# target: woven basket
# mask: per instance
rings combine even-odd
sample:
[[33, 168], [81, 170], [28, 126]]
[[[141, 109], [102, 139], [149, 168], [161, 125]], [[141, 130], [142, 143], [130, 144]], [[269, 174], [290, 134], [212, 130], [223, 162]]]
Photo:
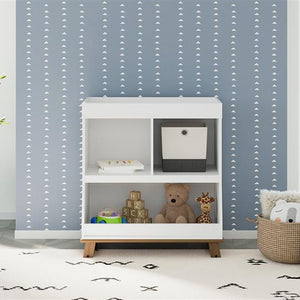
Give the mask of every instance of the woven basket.
[[258, 218], [258, 246], [263, 255], [272, 260], [277, 262], [286, 263], [296, 264], [300, 263], [300, 223], [284, 223], [272, 221], [264, 218], [260, 215]]

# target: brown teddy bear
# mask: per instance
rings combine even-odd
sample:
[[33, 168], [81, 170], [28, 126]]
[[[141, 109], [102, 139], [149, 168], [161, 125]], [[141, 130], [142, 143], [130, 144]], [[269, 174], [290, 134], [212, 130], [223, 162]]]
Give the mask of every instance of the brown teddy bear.
[[194, 223], [196, 219], [195, 213], [192, 209], [187, 203], [189, 196], [189, 192], [190, 186], [187, 184], [179, 184], [165, 184], [165, 190], [167, 202], [164, 206], [160, 213], [155, 218], [155, 223]]

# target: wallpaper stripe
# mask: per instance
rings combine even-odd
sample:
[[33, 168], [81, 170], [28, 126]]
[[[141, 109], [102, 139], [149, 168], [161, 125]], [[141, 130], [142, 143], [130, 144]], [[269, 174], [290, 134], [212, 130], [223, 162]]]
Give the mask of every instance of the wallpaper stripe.
[[276, 3], [273, 3], [272, 6], [272, 51], [271, 55], [272, 61], [272, 71], [271, 69], [272, 75], [272, 108], [271, 106], [272, 114], [272, 143], [272, 171], [271, 169], [272, 175], [272, 189], [277, 189], [277, 183], [278, 179], [277, 174], [277, 113], [278, 115], [277, 108], [277, 70], [277, 7]]
[[81, 154], [81, 102], [88, 96], [219, 96], [224, 108], [223, 131], [223, 175], [224, 229], [229, 230], [254, 229], [245, 219], [256, 214], [260, 211], [259, 188], [265, 188], [282, 190], [286, 188], [286, 0], [193, 0], [185, 1], [157, 0], [153, 1], [131, 0], [100, 0], [27, 0], [17, 2], [17, 162], [17, 229], [42, 230], [80, 229], [82, 159]]
[[125, 27], [124, 29], [125, 22], [125, 5], [126, 4], [122, 3], [120, 5], [120, 93], [121, 95], [125, 95], [126, 80], [125, 79], [125, 54]]
[[219, 2], [214, 0], [213, 4], [213, 8], [214, 14], [213, 12], [214, 24], [214, 28], [213, 47], [213, 53], [214, 55], [213, 60], [213, 64], [214, 84], [214, 95], [218, 97], [219, 95], [219, 80], [218, 82], [219, 76], [219, 56], [219, 47], [218, 43], [219, 33], [219, 6], [218, 8]]
[[261, 140], [260, 131], [260, 102], [262, 101], [260, 91], [260, 75], [260, 62], [261, 64], [260, 55], [260, 2], [256, 0], [254, 2], [254, 44], [253, 48], [254, 60], [254, 118], [254, 150], [253, 148], [254, 156], [254, 195], [255, 199], [254, 206], [254, 215], [256, 218], [260, 210], [259, 203], [259, 191], [261, 187], [260, 184], [260, 138]]
[[159, 3], [155, 3], [155, 37], [154, 42], [155, 40], [154, 47], [154, 58], [155, 64], [154, 62], [155, 67], [155, 71], [154, 69], [155, 75], [155, 95], [159, 96], [160, 94], [160, 16], [161, 12], [160, 9], [160, 5]]
[[[80, 112], [80, 131], [79, 154], [79, 159], [80, 163], [79, 168], [80, 178], [82, 177], [83, 173], [82, 164], [83, 157], [82, 156], [82, 147], [83, 147], [81, 139], [83, 134], [82, 129], [82, 119], [81, 112], [82, 114], [82, 109], [81, 105], [85, 98], [85, 7], [83, 2], [79, 4], [79, 18], [80, 22], [79, 31], [79, 83], [79, 99], [78, 108]], [[80, 224], [82, 219], [81, 215], [82, 211], [82, 190], [83, 184], [81, 178], [80, 180], [80, 201], [79, 205], [80, 219]], [[62, 217], [64, 217], [67, 215], [62, 211]]]
[[32, 57], [31, 33], [32, 35], [31, 14], [31, 1], [26, 1], [26, 33], [25, 37], [26, 43], [25, 42], [26, 50], [26, 58], [25, 62], [26, 76], [26, 137], [25, 149], [26, 153], [26, 187], [26, 203], [24, 212], [26, 221], [26, 229], [31, 229], [32, 217], [32, 197], [33, 189], [31, 177], [32, 171], [31, 167], [32, 155], [31, 148], [32, 150], [32, 113], [31, 115], [32, 107], [32, 67], [31, 63]]
[[137, 55], [138, 59], [137, 80], [138, 83], [137, 88], [138, 92], [138, 96], [142, 96], [143, 92], [143, 2], [138, 0], [137, 5], [138, 3], [137, 14], [137, 25], [138, 29], [137, 42]]
[[236, 230], [236, 216], [237, 186], [237, 169], [236, 162], [238, 158], [236, 150], [236, 142], [237, 138], [236, 127], [237, 120], [236, 119], [236, 112], [237, 88], [237, 65], [236, 65], [238, 57], [237, 56], [236, 46], [237, 22], [237, 7], [236, 3], [231, 3], [231, 33], [230, 46], [231, 54], [230, 58], [231, 66], [230, 64], [231, 72], [231, 97], [230, 101], [231, 113], [231, 137], [229, 146], [231, 151], [231, 195], [231, 221], [232, 219], [231, 228], [232, 230]]
[[197, 3], [195, 8], [196, 12], [196, 29], [195, 44], [195, 48], [196, 58], [195, 65], [196, 71], [195, 69], [196, 75], [196, 95], [200, 96], [201, 94], [201, 4], [199, 3]]
[[44, 212], [43, 210], [44, 225], [44, 229], [47, 230], [49, 229], [49, 208], [51, 195], [49, 187], [51, 183], [49, 173], [49, 145], [50, 141], [49, 136], [49, 126], [50, 128], [49, 111], [50, 110], [49, 103], [50, 85], [49, 78], [49, 30], [50, 18], [49, 14], [48, 3], [44, 4], [43, 20], [44, 18], [43, 35], [43, 59], [44, 57], [43, 64], [44, 73], [43, 82], [43, 115], [44, 119], [43, 134], [43, 169], [44, 173], [43, 180], [44, 180], [43, 184]]
[[178, 3], [178, 53], [177, 51], [178, 57], [178, 88], [179, 96], [183, 96], [184, 90], [184, 81], [183, 83], [184, 77], [184, 60], [183, 56], [184, 46], [184, 34], [183, 30], [184, 26], [184, 17], [183, 10], [184, 12], [183, 5], [183, 1], [179, 0]]
[[[108, 31], [107, 33], [108, 27], [108, 22], [107, 17], [108, 19], [107, 1], [102, 1], [102, 9], [101, 14], [102, 14], [101, 18], [102, 24], [102, 42], [101, 40], [102, 46], [102, 51], [101, 55], [102, 65], [102, 90], [103, 96], [106, 96], [108, 92], [108, 78], [107, 61], [108, 49], [107, 45], [107, 41]], [[119, 54], [121, 55], [123, 60], [124, 58], [124, 53], [122, 53], [123, 55]], [[120, 94], [124, 94], [124, 90], [123, 92], [122, 88]], [[124, 6], [124, 3], [119, 6]], [[121, 14], [122, 14], [123, 13], [121, 9]], [[120, 80], [122, 81], [122, 76]], [[122, 15], [121, 15], [121, 19], [122, 19]]]
[[67, 176], [66, 172], [68, 167], [67, 164], [67, 135], [68, 137], [67, 126], [68, 122], [67, 117], [67, 113], [68, 109], [67, 105], [68, 97], [68, 75], [69, 71], [68, 54], [68, 48], [67, 44], [68, 40], [67, 21], [68, 21], [66, 1], [62, 1], [61, 4], [61, 92], [62, 96], [61, 103], [61, 135], [60, 158], [61, 180], [60, 195], [62, 200], [61, 205], [61, 210], [60, 225], [63, 229], [67, 229], [66, 222], [66, 217], [67, 211], [66, 206], [68, 202], [68, 198], [67, 191], [68, 187], [67, 180]]

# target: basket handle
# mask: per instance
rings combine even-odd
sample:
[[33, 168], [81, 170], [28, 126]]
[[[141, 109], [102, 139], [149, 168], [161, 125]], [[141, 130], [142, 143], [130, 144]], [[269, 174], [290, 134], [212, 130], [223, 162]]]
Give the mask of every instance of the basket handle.
[[258, 224], [258, 220], [251, 218], [246, 218], [247, 221], [254, 222], [252, 223]]

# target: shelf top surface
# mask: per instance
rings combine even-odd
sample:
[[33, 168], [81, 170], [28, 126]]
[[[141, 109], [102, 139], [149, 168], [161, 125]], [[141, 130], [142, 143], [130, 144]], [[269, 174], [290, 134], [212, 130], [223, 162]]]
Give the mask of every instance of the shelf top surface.
[[150, 166], [145, 166], [145, 171], [137, 171], [133, 173], [128, 174], [108, 173], [98, 173], [98, 167], [94, 165], [89, 165], [84, 175], [84, 182], [88, 183], [121, 182], [144, 182], [148, 183], [165, 182], [180, 182], [217, 183], [221, 181], [220, 173], [215, 166], [208, 165], [206, 172], [163, 172], [160, 166], [155, 166], [153, 174], [150, 169]]
[[94, 104], [142, 104], [140, 105], [147, 104], [203, 104], [221, 104], [221, 102], [218, 98], [214, 97], [88, 97], [83, 103], [83, 105]]

